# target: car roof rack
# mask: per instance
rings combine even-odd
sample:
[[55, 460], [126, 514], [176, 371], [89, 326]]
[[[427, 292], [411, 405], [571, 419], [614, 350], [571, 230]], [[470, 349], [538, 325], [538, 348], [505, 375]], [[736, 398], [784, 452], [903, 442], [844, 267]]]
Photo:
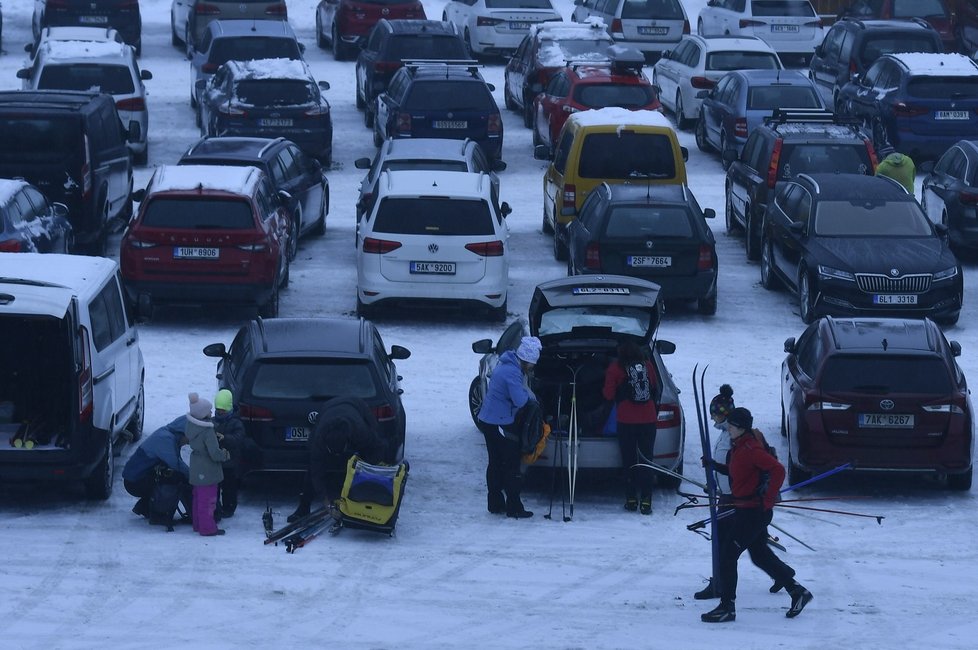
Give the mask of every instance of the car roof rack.
[[447, 74], [448, 71], [454, 69], [458, 70], [465, 69], [475, 77], [478, 73], [479, 69], [483, 67], [477, 60], [469, 59], [401, 59], [402, 64], [411, 71], [416, 71], [422, 68], [430, 68], [432, 69], [443, 68]]
[[845, 116], [840, 116], [828, 110], [788, 109], [776, 108], [770, 116], [764, 119], [765, 124], [772, 125], [790, 123], [816, 123], [860, 126], [861, 122], [856, 118]]

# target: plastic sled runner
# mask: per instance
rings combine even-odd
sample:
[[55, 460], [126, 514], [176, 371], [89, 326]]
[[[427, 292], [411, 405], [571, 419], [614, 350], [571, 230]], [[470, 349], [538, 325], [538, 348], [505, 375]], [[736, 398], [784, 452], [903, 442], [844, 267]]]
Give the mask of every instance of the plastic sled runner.
[[353, 455], [348, 462], [346, 475], [338, 505], [341, 517], [334, 528], [334, 534], [343, 528], [351, 528], [367, 530], [393, 535], [408, 473], [407, 462], [391, 466], [371, 465]]

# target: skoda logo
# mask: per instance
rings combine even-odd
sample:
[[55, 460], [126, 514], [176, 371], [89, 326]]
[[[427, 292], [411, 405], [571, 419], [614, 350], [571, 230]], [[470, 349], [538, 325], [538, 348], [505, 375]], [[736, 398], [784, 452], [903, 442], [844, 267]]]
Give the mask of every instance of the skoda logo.
[[652, 249], [654, 244], [653, 245], [653, 241], [649, 240], [648, 239], [645, 243], [645, 247], [648, 249]]
[[884, 410], [892, 410], [895, 405], [893, 401], [888, 399], [885, 399], [880, 401], [880, 408]]
[[428, 247], [428, 251], [433, 254], [438, 252], [439, 248], [439, 246], [435, 243], [430, 243]]
[[898, 277], [900, 274], [899, 270], [895, 268], [891, 268], [889, 272], [892, 277]]
[[315, 424], [318, 419], [319, 414], [318, 411], [311, 411], [310, 413], [309, 411], [307, 418], [310, 424]]

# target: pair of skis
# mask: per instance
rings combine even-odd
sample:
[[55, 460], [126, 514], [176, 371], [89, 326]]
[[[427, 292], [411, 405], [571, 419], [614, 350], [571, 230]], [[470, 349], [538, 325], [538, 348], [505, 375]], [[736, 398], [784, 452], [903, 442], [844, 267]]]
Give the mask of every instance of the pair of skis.
[[337, 524], [336, 514], [334, 508], [325, 507], [295, 521], [277, 530], [273, 530], [273, 521], [271, 511], [268, 507], [263, 515], [263, 523], [266, 534], [265, 545], [273, 544], [277, 545], [280, 540], [285, 544], [287, 552], [293, 553], [297, 548], [301, 548]]
[[704, 382], [709, 363], [698, 373], [698, 363], [693, 368], [692, 379], [696, 409], [697, 421], [702, 449], [703, 462], [706, 468], [706, 480], [705, 487], [709, 502], [710, 522], [712, 533], [710, 537], [711, 542], [713, 578], [716, 592], [720, 593], [722, 585], [720, 584], [721, 576], [719, 564], [720, 553], [717, 523], [718, 519], [718, 491], [715, 472], [713, 468], [712, 448], [709, 429], [710, 421], [706, 398]]

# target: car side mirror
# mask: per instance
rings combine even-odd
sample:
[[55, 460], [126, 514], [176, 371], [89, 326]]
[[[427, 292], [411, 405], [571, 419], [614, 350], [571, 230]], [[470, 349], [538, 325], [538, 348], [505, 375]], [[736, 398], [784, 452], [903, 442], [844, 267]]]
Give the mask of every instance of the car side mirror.
[[330, 85], [328, 81], [320, 81], [319, 80], [318, 85], [321, 90], [325, 91], [330, 89]]
[[482, 339], [473, 343], [471, 347], [474, 353], [483, 354], [487, 354], [493, 352], [493, 345], [491, 339]]
[[949, 344], [952, 356], [957, 357], [961, 355], [962, 349], [960, 344], [957, 340], [953, 340], [949, 342]]
[[148, 70], [140, 70], [140, 79], [146, 81], [144, 80], [149, 80], [153, 79], [153, 74]]
[[794, 354], [796, 351], [796, 341], [795, 337], [790, 337], [784, 341], [784, 352], [790, 354]]
[[26, 80], [30, 79], [31, 74], [32, 70], [31, 68], [21, 68], [16, 73], [16, 77], [19, 79]]
[[538, 145], [534, 147], [534, 158], [538, 160], [551, 160], [551, 154], [550, 147], [546, 145]]
[[23, 48], [25, 52], [33, 54], [34, 47], [34, 43], [27, 43]]
[[131, 194], [131, 199], [136, 202], [141, 202], [144, 200], [146, 192], [145, 188], [140, 188], [142, 189], [134, 190]]
[[725, 149], [721, 152], [721, 157], [723, 161], [729, 164], [734, 162], [738, 160], [736, 149], [729, 148]]
[[495, 91], [495, 85], [491, 83], [486, 83], [486, 85], [490, 91]]
[[670, 59], [671, 57], [671, 50], [664, 50], [661, 55], [661, 59]]
[[508, 203], [504, 201], [501, 204], [500, 208], [500, 212], [505, 219], [508, 215], [512, 213], [512, 209]]
[[288, 192], [284, 190], [278, 190], [276, 193], [277, 196], [282, 205], [290, 205], [293, 199], [292, 195]]
[[855, 72], [850, 75], [850, 81], [855, 84], [859, 85], [863, 85], [862, 74]]
[[675, 343], [667, 340], [657, 340], [655, 343], [655, 348], [659, 353], [661, 355], [670, 355], [675, 353], [676, 347]]
[[707, 208], [702, 211], [704, 212], [703, 213], [705, 218], [710, 219], [716, 218], [716, 211], [711, 208]]
[[917, 169], [924, 173], [931, 173], [934, 171], [935, 165], [934, 161], [928, 160], [918, 165]]
[[305, 44], [300, 42], [298, 45], [300, 53], [301, 54], [305, 54], [306, 48]]
[[491, 164], [491, 170], [494, 172], [499, 172], [504, 171], [507, 167], [507, 162], [500, 160], [494, 160]]
[[359, 158], [354, 161], [355, 168], [360, 169], [369, 169], [371, 165], [371, 160], [365, 157], [363, 158]]
[[213, 343], [203, 347], [203, 354], [208, 357], [219, 358], [223, 359], [227, 357], [227, 350], [224, 343]]
[[687, 147], [681, 146], [680, 147], [681, 155], [684, 162], [688, 162], [689, 158], [689, 151]]
[[410, 350], [405, 347], [398, 345], [392, 345], [390, 353], [388, 355], [390, 359], [401, 360], [408, 359], [411, 355]]
[[51, 213], [53, 216], [67, 218], [69, 214], [69, 210], [66, 204], [58, 202], [53, 202], [51, 205]]

